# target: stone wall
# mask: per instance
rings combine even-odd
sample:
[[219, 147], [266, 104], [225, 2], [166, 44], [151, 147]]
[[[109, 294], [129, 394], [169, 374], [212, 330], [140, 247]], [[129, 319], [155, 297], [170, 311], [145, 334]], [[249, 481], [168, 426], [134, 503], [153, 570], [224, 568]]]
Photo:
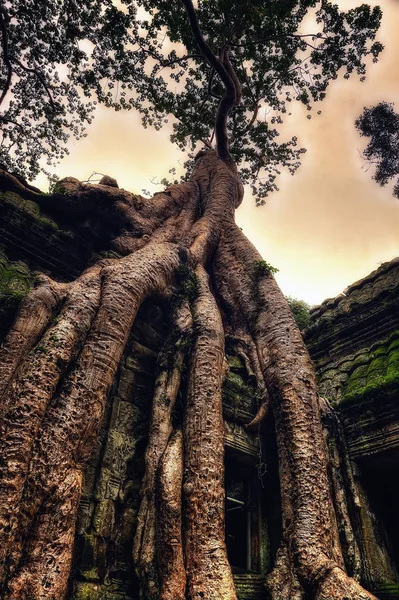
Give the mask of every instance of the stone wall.
[[312, 325], [305, 331], [305, 339], [317, 369], [320, 393], [332, 402], [339, 414], [345, 430], [359, 501], [354, 515], [360, 547], [364, 560], [363, 581], [366, 586], [375, 590], [379, 598], [399, 598], [398, 574], [399, 560], [399, 520], [397, 508], [399, 502], [399, 258], [382, 265], [368, 276], [350, 286], [338, 297], [326, 301], [312, 311]]

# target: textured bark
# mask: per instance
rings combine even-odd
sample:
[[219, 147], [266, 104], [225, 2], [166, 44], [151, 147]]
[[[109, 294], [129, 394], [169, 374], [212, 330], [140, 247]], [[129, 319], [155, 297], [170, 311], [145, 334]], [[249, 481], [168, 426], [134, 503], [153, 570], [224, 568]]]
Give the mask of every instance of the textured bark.
[[352, 577], [359, 578], [361, 574], [361, 559], [360, 552], [353, 529], [350, 516], [351, 510], [360, 508], [360, 502], [356, 489], [350, 464], [349, 455], [342, 427], [337, 414], [325, 398], [319, 397], [321, 418], [328, 450], [328, 471], [333, 502], [339, 532], [338, 537], [338, 544], [342, 549], [346, 570]]
[[193, 314], [196, 337], [189, 370], [190, 374], [184, 423], [184, 454], [185, 458], [183, 492], [186, 524], [185, 531], [185, 546], [188, 587], [188, 595], [192, 600], [221, 598], [228, 600], [236, 598], [232, 577], [227, 558], [224, 531], [224, 471], [223, 467], [224, 439], [221, 392], [224, 352], [224, 333], [219, 311], [208, 286], [206, 273], [199, 267], [197, 271], [198, 279], [198, 297], [193, 306]]
[[[287, 303], [271, 274], [264, 269], [260, 271], [261, 257], [239, 229], [231, 227], [223, 233], [214, 263], [215, 279], [219, 284], [219, 293], [231, 297], [247, 323], [257, 347], [260, 362], [269, 394], [276, 428], [283, 520], [283, 535], [274, 570], [267, 578], [268, 589], [274, 600], [290, 597], [301, 598], [306, 594], [317, 599], [326, 598], [370, 599], [375, 597], [364, 589], [345, 572], [341, 548], [337, 543], [337, 528], [328, 477], [327, 450], [322, 428], [314, 369], [299, 331], [295, 326]], [[220, 278], [221, 268], [225, 275], [224, 280]]]
[[[156, 509], [156, 481], [161, 458], [165, 453], [173, 428], [171, 418], [180, 385], [182, 368], [186, 352], [185, 347], [185, 342], [192, 332], [192, 319], [190, 309], [186, 301], [176, 312], [174, 323], [178, 332], [172, 348], [166, 348], [165, 356], [160, 356], [160, 365], [161, 371], [156, 381], [153, 401], [151, 425], [145, 459], [145, 475], [142, 483], [141, 502], [137, 520], [137, 526], [133, 550], [133, 558], [136, 571], [142, 582], [142, 591], [146, 598], [158, 597], [160, 585], [157, 569], [156, 544], [156, 529], [162, 527], [163, 517], [158, 524]], [[164, 579], [169, 577], [168, 569], [163, 568], [164, 575], [161, 579], [164, 588], [168, 589], [169, 585]], [[173, 367], [168, 365], [171, 350], [176, 353], [173, 359]], [[166, 489], [162, 488], [163, 504], [167, 504]], [[173, 457], [176, 453], [176, 447], [178, 439], [169, 452]], [[170, 571], [170, 578], [175, 580], [174, 569], [171, 564]], [[167, 473], [170, 468], [165, 458], [163, 468]], [[173, 590], [177, 584], [170, 582], [170, 586]], [[165, 480], [161, 477], [161, 482], [167, 485]], [[164, 549], [159, 553], [164, 555]], [[181, 484], [179, 492], [181, 497]]]
[[160, 600], [185, 600], [186, 574], [183, 553], [182, 526], [182, 492], [183, 470], [183, 439], [181, 430], [177, 430], [169, 441], [168, 445], [161, 459], [159, 471], [157, 490], [158, 501], [157, 528], [158, 555], [160, 576], [162, 583], [160, 594]]
[[[148, 200], [106, 184], [85, 185], [72, 178], [63, 181], [56, 201], [33, 190], [25, 191], [49, 210], [54, 205], [59, 219], [89, 225], [93, 236], [104, 240], [124, 257], [97, 263], [71, 284], [58, 284], [45, 277], [24, 303], [0, 352], [1, 395], [0, 432], [0, 595], [5, 600], [61, 600], [65, 598], [72, 558], [75, 521], [82, 484], [82, 475], [102, 421], [106, 399], [140, 305], [149, 296], [160, 293], [176, 300], [171, 340], [159, 357], [139, 514], [132, 561], [140, 580], [143, 599], [237, 600], [224, 540], [224, 456], [221, 387], [225, 369], [224, 342], [227, 337], [245, 364], [249, 377], [256, 384], [259, 410], [250, 427], [258, 428], [271, 407], [276, 427], [284, 530], [274, 569], [267, 581], [272, 600], [327, 599], [371, 600], [372, 596], [346, 574], [345, 568], [357, 576], [357, 553], [348, 510], [340, 503], [350, 484], [350, 475], [341, 475], [340, 466], [348, 465], [339, 442], [328, 456], [312, 363], [283, 296], [257, 252], [234, 223], [234, 212], [242, 198], [242, 187], [229, 155], [224, 162], [211, 150], [199, 156], [190, 182], [172, 187]], [[22, 193], [24, 184], [0, 172], [0, 180]], [[173, 409], [178, 393], [186, 398], [178, 412]], [[181, 371], [187, 367], [188, 387], [182, 384]], [[227, 48], [223, 70], [229, 71]], [[325, 420], [330, 410], [323, 405]], [[339, 536], [337, 522], [345, 534]]]

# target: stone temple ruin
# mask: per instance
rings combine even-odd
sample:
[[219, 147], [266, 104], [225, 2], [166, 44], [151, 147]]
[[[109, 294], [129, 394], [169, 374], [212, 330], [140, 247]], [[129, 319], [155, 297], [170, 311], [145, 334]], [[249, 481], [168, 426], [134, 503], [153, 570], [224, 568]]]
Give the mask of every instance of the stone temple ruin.
[[[332, 403], [340, 417], [348, 447], [354, 494], [351, 518], [361, 559], [361, 583], [383, 600], [399, 599], [399, 393], [399, 259], [394, 259], [351, 286], [341, 295], [311, 310], [312, 325], [303, 333], [317, 370], [321, 394]], [[163, 305], [148, 301], [141, 309], [110, 395], [105, 419], [86, 474], [77, 527], [71, 600], [138, 600], [138, 585], [132, 566], [132, 545], [138, 511], [157, 355], [169, 328]], [[239, 357], [227, 353], [230, 370], [224, 385], [224, 403], [226, 462], [226, 539], [238, 595], [241, 600], [260, 600], [265, 598], [264, 577], [271, 570], [280, 535], [280, 516], [277, 460], [272, 425], [268, 422], [261, 430], [249, 432], [245, 427], [257, 413], [257, 401], [254, 388]], [[0, 342], [6, 333], [20, 301], [33, 284], [36, 270], [62, 281], [71, 280], [99, 256], [101, 250], [95, 240], [83, 235], [71, 225], [66, 229], [42, 213], [37, 203], [4, 189], [0, 193]]]

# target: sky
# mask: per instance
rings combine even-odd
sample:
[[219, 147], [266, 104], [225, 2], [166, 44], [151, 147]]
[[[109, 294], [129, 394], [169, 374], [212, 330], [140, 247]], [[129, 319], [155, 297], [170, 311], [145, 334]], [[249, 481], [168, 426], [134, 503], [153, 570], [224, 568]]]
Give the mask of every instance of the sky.
[[[354, 123], [365, 106], [371, 106], [381, 101], [395, 102], [399, 112], [399, 71], [397, 67], [399, 54], [399, 0], [369, 0], [370, 6], [381, 5], [384, 15], [379, 37], [385, 48], [378, 63], [369, 65], [366, 81], [362, 84], [355, 77], [349, 81], [337, 80], [328, 89], [327, 97], [317, 108], [323, 113], [308, 120], [302, 107], [296, 108], [286, 124], [288, 133], [298, 136], [300, 145], [308, 149], [295, 176], [284, 175], [278, 180], [279, 190], [269, 197], [265, 206], [257, 208], [249, 189], [236, 215], [237, 222], [262, 255], [265, 260], [279, 269], [276, 278], [284, 294], [304, 300], [313, 305], [340, 293], [349, 285], [399, 254], [399, 201], [392, 196], [392, 185], [381, 189], [372, 179], [372, 172], [360, 155], [367, 141], [358, 135]], [[160, 191], [161, 187], [152, 185], [168, 174], [168, 170], [184, 160], [184, 155], [170, 143], [167, 130], [157, 132], [142, 128], [139, 116], [131, 112], [123, 113], [100, 108], [86, 138], [70, 144], [70, 155], [55, 169], [59, 177], [73, 176], [86, 181], [94, 171], [117, 178], [120, 187], [139, 194], [144, 189]], [[348, 9], [361, 4], [361, 0], [338, 0], [339, 7]], [[44, 189], [47, 185], [44, 179], [38, 178], [35, 183]]]

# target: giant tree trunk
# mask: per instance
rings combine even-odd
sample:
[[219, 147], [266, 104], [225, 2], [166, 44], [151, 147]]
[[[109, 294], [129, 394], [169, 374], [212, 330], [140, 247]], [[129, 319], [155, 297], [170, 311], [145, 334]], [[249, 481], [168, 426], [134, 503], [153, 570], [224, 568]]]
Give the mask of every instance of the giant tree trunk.
[[[345, 572], [327, 469], [328, 457], [320, 418], [319, 403], [312, 364], [284, 297], [259, 255], [234, 223], [234, 210], [242, 199], [242, 188], [235, 168], [211, 151], [199, 157], [189, 182], [172, 187], [148, 200], [107, 185], [86, 185], [72, 179], [65, 180], [55, 199], [23, 189], [24, 195], [33, 197], [49, 210], [93, 220], [122, 258], [102, 260], [70, 284], [58, 284], [45, 277], [25, 301], [0, 352], [1, 385], [0, 462], [0, 589], [3, 600], [61, 600], [65, 598], [72, 557], [75, 522], [84, 468], [102, 419], [106, 399], [141, 302], [157, 293], [171, 299], [171, 313], [176, 325], [159, 359], [140, 508], [132, 564], [140, 578], [143, 598], [167, 600], [236, 599], [224, 538], [223, 429], [221, 405], [221, 387], [224, 374], [224, 337], [231, 337], [264, 398], [256, 423], [267, 414], [270, 403], [276, 427], [283, 517], [283, 534], [274, 569], [266, 581], [272, 600], [309, 598], [320, 600], [347, 598], [353, 600], [374, 598]], [[173, 411], [179, 389], [187, 395], [183, 411]], [[3, 181], [17, 190], [24, 186], [18, 181], [3, 173]], [[180, 375], [183, 363], [188, 366], [188, 383], [183, 389]]]

